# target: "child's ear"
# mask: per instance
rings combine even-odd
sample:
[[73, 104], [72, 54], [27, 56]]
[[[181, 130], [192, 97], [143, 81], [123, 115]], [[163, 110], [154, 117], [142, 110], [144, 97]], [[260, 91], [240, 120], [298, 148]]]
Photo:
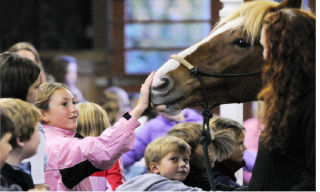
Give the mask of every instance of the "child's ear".
[[16, 137], [16, 142], [17, 146], [18, 146], [22, 148], [23, 148], [25, 143], [20, 140], [20, 137]]
[[49, 124], [49, 118], [47, 112], [46, 112], [42, 110], [41, 111], [41, 122], [43, 122], [47, 124], [48, 122]]
[[153, 162], [150, 162], [149, 165], [151, 173], [156, 174], [160, 174], [160, 172], [157, 166], [157, 163]]

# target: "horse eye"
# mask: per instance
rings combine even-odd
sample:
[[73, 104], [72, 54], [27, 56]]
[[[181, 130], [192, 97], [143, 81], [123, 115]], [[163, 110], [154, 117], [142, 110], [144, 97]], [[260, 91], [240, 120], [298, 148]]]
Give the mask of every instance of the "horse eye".
[[242, 39], [235, 39], [237, 40], [233, 41], [233, 44], [236, 45], [241, 48], [247, 48], [251, 46], [251, 44]]

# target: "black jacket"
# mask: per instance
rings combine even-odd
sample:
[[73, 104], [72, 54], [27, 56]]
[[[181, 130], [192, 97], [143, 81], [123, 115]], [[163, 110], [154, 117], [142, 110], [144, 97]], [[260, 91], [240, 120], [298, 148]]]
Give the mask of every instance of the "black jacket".
[[15, 184], [11, 184], [11, 186], [8, 181], [0, 174], [0, 191], [22, 191], [22, 189], [19, 185]]
[[20, 185], [23, 191], [27, 191], [30, 189], [31, 189], [35, 188], [33, 182], [31, 175], [28, 174], [18, 169], [15, 169], [10, 165], [6, 163], [5, 163], [3, 167], [1, 169], [1, 175], [5, 178], [7, 183], [5, 184], [8, 186], [15, 184]]
[[[207, 191], [209, 191], [211, 190], [209, 181], [207, 173], [205, 169], [204, 170], [200, 170], [192, 168], [191, 170], [190, 168], [190, 172], [186, 179], [183, 182], [185, 185], [193, 187], [197, 187]], [[243, 191], [247, 190], [247, 187], [236, 187], [231, 185], [227, 185], [214, 181], [215, 186], [217, 191], [229, 191], [238, 190]]]
[[214, 179], [218, 182], [226, 185], [230, 185], [235, 187], [239, 187], [241, 186], [237, 183], [236, 182], [237, 180], [235, 176], [236, 171], [245, 166], [245, 162], [244, 161], [237, 163], [227, 159], [222, 162], [218, 162], [216, 161], [213, 168], [212, 167], [213, 175]]
[[280, 153], [278, 150], [274, 149], [270, 151], [260, 142], [257, 157], [251, 180], [249, 184], [249, 190], [259, 191], [264, 190], [273, 190], [280, 191], [297, 190], [302, 191], [315, 190], [315, 114], [315, 92], [313, 88], [312, 90], [307, 92], [299, 104], [300, 113], [290, 124], [290, 128], [296, 130], [290, 138], [290, 147], [286, 148], [285, 153]]

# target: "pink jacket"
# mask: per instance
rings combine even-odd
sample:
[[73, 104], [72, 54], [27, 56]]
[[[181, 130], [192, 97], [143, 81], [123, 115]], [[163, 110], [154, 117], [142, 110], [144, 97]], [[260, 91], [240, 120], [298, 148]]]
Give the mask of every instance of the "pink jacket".
[[[65, 179], [71, 180], [75, 179], [72, 177], [80, 175], [87, 171], [87, 166], [84, 167], [79, 165], [91, 163], [91, 168], [97, 168], [103, 170], [110, 168], [120, 157], [124, 153], [130, 150], [135, 140], [134, 129], [141, 124], [133, 117], [128, 120], [122, 118], [111, 127], [107, 129], [98, 137], [87, 137], [80, 139], [75, 137], [76, 133], [75, 131], [45, 125], [43, 126], [46, 137], [46, 152], [48, 156], [48, 164], [45, 170], [45, 175], [46, 183], [50, 186], [50, 190], [64, 191], [73, 190], [84, 191], [82, 190], [88, 191], [92, 190], [91, 184], [89, 178], [87, 177], [71, 189], [65, 186]], [[62, 171], [66, 171], [72, 175], [72, 176], [64, 176], [62, 179]]]

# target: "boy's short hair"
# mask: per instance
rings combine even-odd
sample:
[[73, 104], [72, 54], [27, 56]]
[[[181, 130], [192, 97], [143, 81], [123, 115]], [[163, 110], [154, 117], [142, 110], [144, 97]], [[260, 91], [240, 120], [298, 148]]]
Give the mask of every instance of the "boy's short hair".
[[28, 141], [31, 137], [35, 130], [36, 123], [37, 124], [40, 120], [40, 113], [38, 109], [33, 105], [27, 102], [23, 101], [19, 99], [7, 98], [2, 98], [4, 99], [0, 99], [0, 111], [4, 113], [9, 117], [11, 118], [14, 124], [14, 130], [10, 142], [13, 147], [17, 146], [16, 139], [18, 136], [20, 139], [20, 141]]
[[14, 129], [14, 124], [10, 117], [7, 116], [9, 115], [6, 115], [1, 109], [0, 111], [0, 122], [1, 120], [0, 129], [0, 139], [7, 133], [13, 133]]
[[183, 140], [177, 137], [171, 136], [163, 136], [165, 137], [160, 137], [149, 143], [145, 151], [144, 157], [145, 159], [145, 164], [148, 171], [149, 172], [151, 171], [149, 166], [150, 162], [152, 162], [159, 163], [163, 157], [172, 152], [174, 152], [186, 154], [190, 155], [191, 151], [191, 147]]
[[195, 149], [200, 143], [201, 132], [202, 124], [198, 123], [186, 122], [184, 123], [179, 123], [175, 125], [168, 131], [167, 135], [170, 136], [174, 136], [182, 139], [188, 143], [190, 145], [192, 153], [193, 153]]

